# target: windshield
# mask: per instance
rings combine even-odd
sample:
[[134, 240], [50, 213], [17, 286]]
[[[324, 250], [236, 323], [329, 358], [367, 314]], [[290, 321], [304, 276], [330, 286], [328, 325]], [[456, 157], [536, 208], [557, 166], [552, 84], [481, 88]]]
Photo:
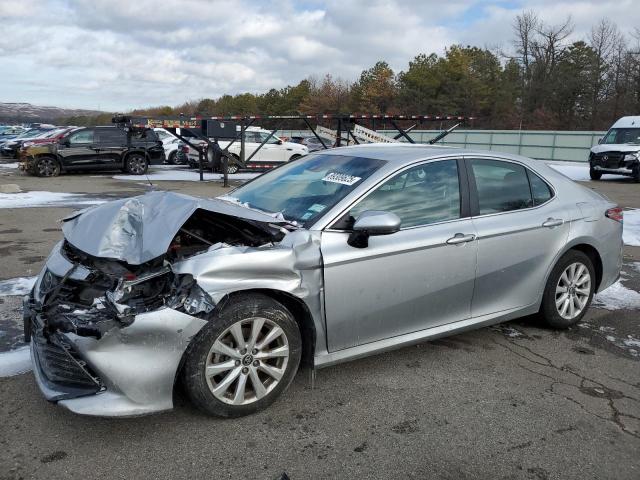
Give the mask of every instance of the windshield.
[[604, 144], [640, 144], [640, 128], [612, 128], [607, 134], [604, 138], [602, 142]]
[[311, 224], [324, 212], [331, 208], [383, 165], [386, 161], [349, 156], [322, 154], [312, 154], [278, 168], [261, 176], [232, 192], [230, 196], [221, 198], [245, 204], [250, 207], [272, 213], [281, 213], [286, 220], [293, 221], [306, 226]]

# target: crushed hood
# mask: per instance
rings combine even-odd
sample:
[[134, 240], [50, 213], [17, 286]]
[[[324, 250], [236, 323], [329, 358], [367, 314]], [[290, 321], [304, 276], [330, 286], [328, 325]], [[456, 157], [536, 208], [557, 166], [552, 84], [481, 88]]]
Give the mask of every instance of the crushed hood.
[[217, 199], [202, 199], [172, 192], [153, 192], [142, 195], [110, 202], [78, 212], [64, 219], [62, 229], [66, 240], [75, 247], [92, 256], [120, 260], [132, 265], [139, 265], [162, 255], [167, 251], [172, 240], [184, 224], [197, 209], [201, 209], [258, 222], [280, 224], [285, 222], [265, 213]]

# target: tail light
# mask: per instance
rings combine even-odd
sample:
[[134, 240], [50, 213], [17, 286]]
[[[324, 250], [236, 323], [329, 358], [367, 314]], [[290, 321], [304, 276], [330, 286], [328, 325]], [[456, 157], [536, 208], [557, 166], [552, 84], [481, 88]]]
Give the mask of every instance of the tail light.
[[606, 210], [605, 215], [606, 217], [619, 222], [623, 224], [623, 209], [620, 207], [616, 207]]
[[189, 151], [189, 147], [187, 145], [183, 145], [181, 148], [181, 152], [184, 153], [188, 153]]

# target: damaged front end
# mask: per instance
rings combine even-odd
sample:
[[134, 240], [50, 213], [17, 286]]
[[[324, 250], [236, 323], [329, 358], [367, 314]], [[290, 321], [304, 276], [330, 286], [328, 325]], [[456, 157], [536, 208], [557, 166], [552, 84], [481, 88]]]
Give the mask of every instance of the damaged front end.
[[[202, 200], [166, 192], [156, 192], [139, 197], [111, 202], [65, 219], [63, 227], [65, 239], [53, 249], [32, 291], [24, 300], [25, 338], [30, 341], [36, 379], [45, 397], [79, 413], [106, 416], [137, 415], [171, 408], [174, 382], [184, 353], [191, 340], [213, 315], [217, 302], [234, 289], [242, 289], [242, 279], [226, 279], [215, 273], [217, 267], [236, 267], [245, 280], [251, 278], [246, 266], [267, 261], [286, 283], [285, 291], [314, 292], [313, 304], [319, 301], [319, 278], [311, 280], [318, 288], [310, 288], [295, 260], [301, 248], [282, 242], [295, 228], [270, 215], [218, 200]], [[310, 261], [312, 270], [319, 264], [319, 253]], [[243, 260], [229, 263], [228, 259], [251, 253]]]

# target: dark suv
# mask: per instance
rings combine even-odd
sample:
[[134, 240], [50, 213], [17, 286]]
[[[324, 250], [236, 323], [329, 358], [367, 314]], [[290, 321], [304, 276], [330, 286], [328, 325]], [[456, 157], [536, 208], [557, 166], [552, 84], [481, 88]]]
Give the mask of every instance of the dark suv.
[[152, 129], [145, 128], [127, 129], [116, 126], [106, 126], [104, 127], [90, 127], [74, 129], [54, 143], [35, 145], [22, 149], [20, 153], [20, 167], [27, 172], [39, 176], [57, 176], [62, 172], [76, 170], [122, 170], [129, 173], [139, 175], [146, 173], [149, 164], [161, 164], [165, 161], [162, 142]]

